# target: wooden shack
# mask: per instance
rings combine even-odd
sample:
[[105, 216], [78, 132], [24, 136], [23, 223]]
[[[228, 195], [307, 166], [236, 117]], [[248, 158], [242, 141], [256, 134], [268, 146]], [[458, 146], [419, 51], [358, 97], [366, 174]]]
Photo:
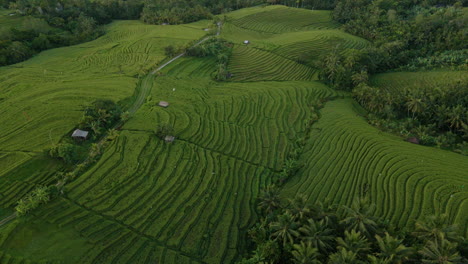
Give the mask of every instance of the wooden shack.
[[74, 140], [79, 140], [83, 141], [86, 140], [89, 133], [88, 131], [80, 130], [81, 129], [76, 129], [72, 134], [72, 138], [76, 139]]
[[165, 101], [160, 101], [158, 104], [158, 106], [166, 108], [169, 106], [169, 103]]

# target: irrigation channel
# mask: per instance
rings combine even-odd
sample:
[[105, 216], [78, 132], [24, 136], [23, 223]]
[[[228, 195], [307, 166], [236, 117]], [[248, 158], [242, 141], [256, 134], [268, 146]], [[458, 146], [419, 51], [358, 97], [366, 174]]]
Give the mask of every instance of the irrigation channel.
[[[155, 76], [155, 74], [176, 60], [182, 57], [187, 53], [183, 52], [161, 65], [157, 68], [145, 76], [142, 80], [139, 92], [132, 106], [128, 108], [128, 112], [132, 115], [143, 105], [148, 95], [150, 94], [152, 86], [152, 80]], [[0, 220], [0, 227], [6, 224], [11, 221], [17, 217], [17, 213], [15, 211], [14, 213]], [[197, 42], [190, 47], [195, 47], [201, 44], [214, 36], [207, 36]], [[219, 37], [222, 24], [221, 22], [217, 22], [217, 31], [215, 35]], [[120, 127], [122, 124], [120, 121], [114, 128]], [[55, 185], [60, 186], [60, 181]], [[102, 140], [105, 140], [105, 135]]]

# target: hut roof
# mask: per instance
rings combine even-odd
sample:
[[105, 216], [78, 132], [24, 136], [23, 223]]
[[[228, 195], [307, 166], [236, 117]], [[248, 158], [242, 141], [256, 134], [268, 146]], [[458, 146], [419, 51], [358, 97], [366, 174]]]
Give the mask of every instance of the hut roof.
[[166, 135], [164, 140], [167, 142], [172, 142], [176, 139], [175, 138], [174, 136]]
[[86, 138], [89, 132], [87, 131], [82, 130], [78, 129], [77, 129], [73, 132], [72, 137], [77, 137]]
[[249, 44], [251, 42], [248, 40], [244, 40], [243, 44], [244, 43], [245, 44]]
[[160, 101], [158, 104], [158, 106], [164, 107], [168, 107], [169, 105], [169, 103], [165, 101]]

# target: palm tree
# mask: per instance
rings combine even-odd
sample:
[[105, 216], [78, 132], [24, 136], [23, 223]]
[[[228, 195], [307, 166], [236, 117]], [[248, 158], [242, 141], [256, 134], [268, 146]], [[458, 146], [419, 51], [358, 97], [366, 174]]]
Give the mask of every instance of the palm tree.
[[308, 224], [299, 228], [299, 231], [303, 234], [302, 238], [308, 242], [309, 242], [322, 253], [326, 253], [330, 251], [334, 248], [333, 246], [335, 238], [333, 234], [333, 230], [329, 228], [325, 225], [323, 220], [319, 221], [314, 221], [313, 219], [309, 219]]
[[448, 112], [448, 116], [447, 123], [449, 124], [450, 128], [458, 129], [462, 128], [465, 123], [464, 121], [466, 120], [464, 117], [466, 111], [462, 105], [458, 105], [449, 109], [451, 110]]
[[338, 219], [336, 213], [336, 206], [331, 203], [331, 202], [327, 200], [324, 202], [316, 202], [312, 208], [312, 213], [313, 219], [318, 221], [323, 220], [325, 225], [326, 225], [333, 228], [337, 225]]
[[284, 248], [288, 244], [294, 244], [294, 239], [299, 236], [299, 232], [297, 230], [298, 224], [294, 221], [294, 217], [290, 213], [286, 212], [286, 213], [278, 216], [278, 221], [270, 223], [270, 228], [272, 232], [271, 235], [275, 240], [281, 240]]
[[367, 238], [360, 233], [360, 232], [353, 230], [349, 231], [351, 232], [345, 231], [344, 234], [344, 239], [340, 237], [337, 238], [338, 247], [336, 247], [340, 250], [343, 249], [343, 248], [347, 250], [355, 253], [358, 255], [362, 256], [366, 254], [370, 251], [370, 243]]
[[371, 255], [368, 255], [368, 263], [371, 264], [393, 264], [394, 262], [389, 258], [379, 258], [375, 256]]
[[428, 242], [424, 248], [417, 252], [421, 254], [423, 263], [438, 264], [451, 264], [460, 263], [461, 259], [457, 250], [457, 245], [448, 241], [442, 235], [442, 237]]
[[361, 263], [358, 259], [356, 253], [349, 251], [348, 251], [344, 248], [339, 251], [331, 255], [330, 255], [329, 259], [328, 264], [361, 264]]
[[303, 195], [296, 195], [293, 199], [289, 199], [289, 204], [287, 210], [297, 221], [301, 222], [310, 216], [310, 211], [311, 213], [310, 207], [308, 206], [306, 197]]
[[281, 207], [279, 196], [279, 191], [276, 187], [272, 186], [268, 186], [264, 191], [262, 191], [259, 197], [259, 201], [258, 205], [259, 209], [267, 215], [271, 214], [272, 212]]
[[302, 242], [301, 240], [300, 244], [294, 244], [293, 247], [294, 250], [290, 253], [293, 255], [293, 262], [297, 264], [320, 264], [320, 261], [317, 260], [318, 255], [318, 251], [316, 247], [315, 249], [310, 242], [306, 243]]
[[445, 213], [440, 215], [433, 215], [426, 218], [425, 221], [417, 221], [415, 225], [415, 230], [412, 234], [424, 241], [437, 239], [443, 236], [443, 237], [452, 242], [459, 242], [461, 238], [459, 234], [457, 226], [448, 224], [448, 217]]
[[398, 240], [398, 239], [391, 236], [386, 232], [383, 238], [378, 235], [375, 236], [377, 242], [381, 252], [377, 255], [384, 258], [384, 259], [388, 259], [392, 260], [392, 263], [400, 264], [404, 261], [408, 259], [408, 258], [413, 252], [412, 248], [404, 246], [402, 243], [402, 240]]
[[38, 187], [34, 192], [35, 199], [40, 203], [45, 203], [49, 201], [50, 200], [49, 193], [47, 189], [47, 187], [43, 186], [42, 187]]
[[425, 105], [422, 99], [411, 96], [412, 97], [409, 97], [407, 102], [406, 105], [409, 113], [409, 111], [411, 111], [413, 115], [412, 116], [413, 120], [415, 118], [415, 114], [417, 113], [421, 113], [423, 110]]
[[339, 222], [345, 227], [345, 229], [349, 231], [353, 229], [360, 232], [365, 235], [369, 238], [373, 236], [378, 230], [378, 225], [374, 217], [370, 216], [374, 209], [374, 205], [370, 204], [367, 198], [357, 198], [353, 203], [351, 207], [344, 207], [346, 215], [345, 219]]

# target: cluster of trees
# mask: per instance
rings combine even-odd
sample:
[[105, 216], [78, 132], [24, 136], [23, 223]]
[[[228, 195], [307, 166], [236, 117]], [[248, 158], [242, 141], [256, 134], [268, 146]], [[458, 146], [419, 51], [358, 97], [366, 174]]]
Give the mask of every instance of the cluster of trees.
[[329, 54], [325, 55], [317, 66], [322, 69], [321, 78], [335, 88], [349, 90], [361, 83], [361, 80], [353, 81], [353, 77], [360, 79], [369, 74], [391, 70], [406, 65], [413, 66], [429, 64], [431, 68], [453, 65], [465, 65], [468, 58], [467, 47], [466, 31], [467, 19], [464, 13], [462, 3], [453, 1], [447, 1], [442, 4], [454, 4], [446, 6], [432, 6], [438, 2], [433, 1], [407, 0], [402, 1], [390, 0], [337, 0], [333, 15], [335, 20], [342, 23], [345, 30], [352, 34], [357, 35], [372, 41], [373, 45], [363, 50], [349, 50], [345, 52], [338, 47]]
[[335, 0], [267, 0], [266, 2], [270, 4], [279, 4], [288, 6], [292, 7], [309, 9], [316, 10], [330, 10], [334, 8], [335, 6]]
[[214, 15], [230, 11], [263, 3], [263, 0], [228, 0], [224, 1], [206, 0], [195, 0], [191, 1], [175, 0], [145, 0], [143, 9], [141, 14], [141, 18], [145, 23], [154, 24], [177, 24], [193, 22], [203, 19], [209, 19]]
[[125, 113], [122, 113], [121, 107], [117, 104], [111, 100], [106, 100], [100, 99], [95, 101], [89, 106], [84, 110], [84, 113], [79, 125], [80, 129], [91, 130], [93, 133], [93, 137], [96, 138], [100, 136], [104, 132], [108, 129], [112, 128], [113, 125], [120, 121]]
[[413, 232], [400, 231], [394, 226], [373, 216], [374, 206], [365, 198], [356, 199], [351, 207], [335, 205], [328, 203], [317, 202], [313, 205], [309, 205], [305, 196], [298, 196], [283, 202], [279, 197], [279, 191], [274, 187], [268, 187], [260, 196], [258, 205], [262, 215], [258, 223], [248, 231], [254, 249], [251, 255], [239, 262], [243, 264], [256, 263], [290, 263], [313, 264], [325, 263], [334, 264], [362, 264], [366, 263], [381, 264], [414, 263], [442, 263], [446, 264], [457, 263], [466, 263], [468, 252], [468, 244], [466, 239], [461, 236], [456, 226], [449, 224], [445, 215], [428, 217], [426, 221], [417, 222]]
[[465, 69], [468, 58], [466, 34], [467, 19], [463, 10], [463, 3], [455, 1], [409, 0], [398, 1], [394, 0], [337, 0], [333, 15], [334, 19], [342, 23], [345, 30], [352, 34], [363, 37], [371, 41], [374, 45], [361, 50], [350, 49], [344, 50], [338, 46], [319, 60], [316, 67], [320, 69], [319, 78], [334, 88], [353, 92], [356, 99], [368, 110], [375, 115], [372, 123], [407, 136], [418, 136], [423, 144], [450, 147], [461, 146], [461, 152], [467, 151], [468, 105], [466, 99], [466, 81], [443, 87], [424, 87], [407, 89], [398, 94], [385, 91], [369, 86], [368, 82], [370, 74], [392, 70], [415, 70], [440, 68]]
[[27, 214], [31, 211], [39, 207], [39, 205], [47, 203], [50, 199], [51, 191], [52, 187], [39, 186], [30, 193], [25, 197], [23, 199], [19, 200], [17, 205], [15, 208], [15, 210], [18, 216], [23, 216]]
[[446, 148], [456, 149], [463, 154], [468, 155], [468, 146], [466, 142], [468, 138], [468, 79], [460, 79], [462, 80], [445, 85], [444, 89], [426, 84], [418, 87], [411, 87], [399, 92], [389, 92], [383, 89], [374, 87], [364, 84], [359, 85], [354, 89], [353, 94], [357, 101], [372, 113], [370, 117], [371, 123], [387, 130], [396, 132], [405, 137], [414, 137], [418, 138], [421, 144]]
[[232, 53], [233, 44], [223, 39], [219, 38], [212, 38], [199, 45], [192, 47], [187, 50], [187, 55], [191, 56], [200, 57], [215, 57], [217, 61], [215, 80], [225, 80], [229, 78], [230, 74], [227, 70], [227, 66]]
[[21, 27], [4, 29], [0, 33], [0, 66], [12, 64], [25, 60], [43, 50], [63, 46], [71, 45], [91, 40], [102, 34], [99, 26], [110, 22], [114, 19], [138, 19], [142, 9], [143, 5], [140, 1], [124, 1], [120, 0], [98, 1], [85, 0], [75, 1], [62, 1], [54, 0], [40, 1], [18, 0], [15, 2], [3, 2], [2, 5], [16, 11], [16, 16], [27, 16]]

